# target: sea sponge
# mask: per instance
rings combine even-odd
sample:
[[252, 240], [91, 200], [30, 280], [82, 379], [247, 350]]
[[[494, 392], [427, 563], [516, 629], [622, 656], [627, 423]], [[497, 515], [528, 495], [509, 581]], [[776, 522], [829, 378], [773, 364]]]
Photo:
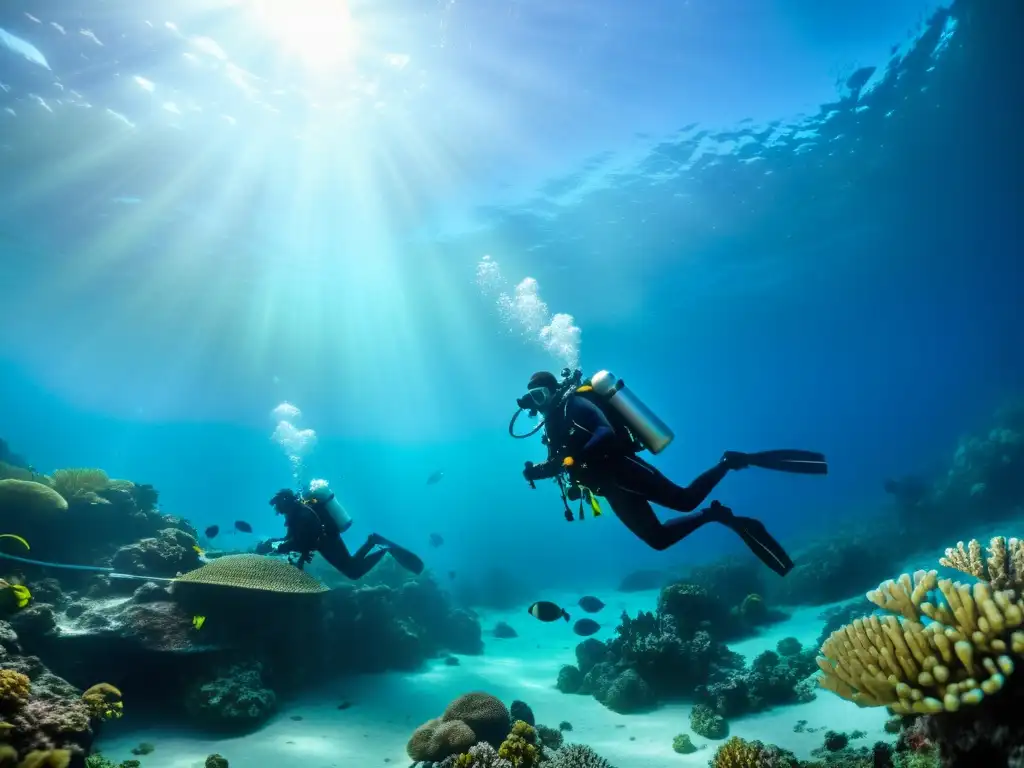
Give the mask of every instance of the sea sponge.
[[34, 481], [14, 479], [0, 480], [0, 519], [7, 515], [24, 514], [49, 514], [62, 512], [68, 510], [68, 504], [64, 497], [50, 486]]
[[483, 692], [470, 692], [459, 697], [450, 703], [441, 718], [443, 722], [461, 720], [473, 730], [478, 741], [487, 742], [496, 748], [501, 745], [511, 728], [511, 717], [508, 709], [501, 700], [494, 696]]
[[533, 768], [539, 760], [541, 753], [536, 745], [537, 739], [537, 731], [525, 721], [517, 721], [513, 725], [512, 730], [500, 746], [498, 750], [499, 757], [509, 761], [514, 768]]
[[123, 714], [122, 693], [115, 686], [105, 683], [99, 683], [86, 690], [81, 697], [89, 711], [91, 718], [99, 720], [119, 719]]
[[[986, 582], [969, 585], [938, 579], [936, 571], [917, 571], [912, 577], [904, 573], [898, 580], [885, 582], [867, 595], [872, 602], [894, 615], [862, 617], [832, 633], [821, 648], [819, 685], [862, 706], [888, 706], [895, 714], [924, 714], [958, 710], [962, 705], [975, 705], [1002, 688], [1015, 666], [1012, 656], [1024, 654], [1024, 632], [1018, 629], [1024, 621], [1024, 601], [1012, 590], [994, 592]], [[928, 593], [937, 587], [946, 602], [940, 605], [927, 602]], [[933, 621], [925, 627], [921, 621], [922, 615]]]
[[176, 578], [177, 583], [205, 584], [282, 593], [311, 594], [329, 591], [322, 583], [312, 576], [282, 560], [251, 554], [241, 554], [220, 557], [201, 567]]
[[982, 559], [981, 543], [973, 538], [965, 548], [964, 542], [958, 542], [955, 548], [945, 549], [945, 556], [939, 560], [941, 565], [961, 571], [989, 583], [996, 590], [1013, 589], [1021, 592], [1024, 587], [1024, 542], [1017, 539], [998, 536], [992, 538], [987, 549], [989, 556], [986, 560]]
[[0, 709], [7, 711], [16, 709], [28, 701], [31, 691], [31, 681], [24, 673], [9, 669], [0, 669]]
[[57, 469], [51, 476], [52, 487], [65, 499], [75, 499], [92, 503], [107, 503], [105, 499], [100, 498], [97, 494], [108, 487], [110, 481], [104, 470], [87, 468]]

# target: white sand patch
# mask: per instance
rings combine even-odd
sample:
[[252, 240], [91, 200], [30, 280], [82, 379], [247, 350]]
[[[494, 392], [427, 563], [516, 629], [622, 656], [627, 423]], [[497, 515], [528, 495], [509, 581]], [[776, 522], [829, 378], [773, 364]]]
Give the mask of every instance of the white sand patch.
[[[485, 690], [509, 702], [518, 698], [531, 705], [538, 722], [555, 727], [567, 720], [573, 727], [566, 740], [589, 744], [618, 768], [666, 768], [705, 767], [717, 744], [689, 732], [689, 705], [670, 705], [648, 714], [617, 715], [589, 697], [561, 694], [554, 686], [560, 666], [575, 663], [574, 647], [579, 640], [572, 632], [572, 622], [541, 623], [518, 609], [513, 612], [487, 612], [480, 616], [485, 631], [486, 653], [478, 657], [461, 657], [460, 666], [448, 666], [437, 660], [418, 673], [369, 676], [334, 683], [318, 693], [292, 703], [255, 735], [232, 739], [204, 739], [185, 734], [152, 730], [104, 739], [99, 747], [113, 760], [131, 759], [130, 748], [143, 741], [154, 743], [157, 751], [142, 758], [143, 768], [202, 768], [206, 756], [214, 751], [227, 757], [232, 768], [264, 768], [277, 765], [301, 765], [305, 768], [369, 768], [386, 765], [408, 766], [405, 744], [414, 727], [440, 713], [451, 699], [470, 690]], [[791, 749], [806, 760], [821, 743], [824, 731], [794, 733], [793, 728], [800, 719], [810, 728], [867, 731], [867, 736], [855, 745], [869, 745], [884, 738], [885, 710], [864, 710], [823, 691], [815, 701], [731, 721], [731, 733], [747, 739], [757, 739]], [[824, 624], [818, 617], [824, 607], [798, 609], [789, 620], [767, 629], [762, 635], [729, 646], [749, 657], [774, 647], [780, 638], [794, 636], [806, 645], [813, 644]], [[593, 617], [603, 623], [598, 639], [611, 638], [623, 607], [631, 612], [654, 609], [656, 592], [603, 596], [609, 606]], [[701, 749], [686, 757], [671, 751], [673, 737], [686, 732]], [[496, 640], [489, 633], [498, 620], [506, 621], [520, 634], [516, 639]], [[585, 614], [574, 606], [578, 596], [547, 595], [568, 609], [574, 621]], [[338, 704], [348, 701], [353, 706], [339, 711]], [[124, 725], [130, 726], [130, 699], [127, 716]]]

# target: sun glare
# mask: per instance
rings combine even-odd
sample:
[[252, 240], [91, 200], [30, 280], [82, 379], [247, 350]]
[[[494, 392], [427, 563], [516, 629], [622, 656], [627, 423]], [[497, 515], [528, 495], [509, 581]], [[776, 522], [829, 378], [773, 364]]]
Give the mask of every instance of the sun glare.
[[308, 67], [319, 72], [329, 71], [344, 66], [356, 52], [357, 42], [354, 25], [347, 0], [249, 0], [252, 9], [258, 19], [278, 40], [285, 52], [298, 58]]

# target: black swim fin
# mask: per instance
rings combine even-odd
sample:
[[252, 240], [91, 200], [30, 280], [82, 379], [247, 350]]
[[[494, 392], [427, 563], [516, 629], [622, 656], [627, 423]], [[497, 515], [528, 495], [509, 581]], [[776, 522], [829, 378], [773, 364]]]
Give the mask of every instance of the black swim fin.
[[817, 475], [826, 475], [828, 471], [828, 465], [824, 454], [818, 452], [795, 449], [780, 449], [743, 454], [749, 465], [765, 469], [793, 473]]
[[425, 567], [424, 561], [412, 552], [382, 537], [378, 537], [380, 544], [387, 549], [390, 554], [400, 566], [416, 575], [421, 574]]
[[747, 517], [734, 516], [723, 523], [741, 537], [751, 551], [768, 567], [781, 576], [787, 575], [793, 568], [794, 564], [784, 549], [767, 531], [764, 525], [756, 519]]

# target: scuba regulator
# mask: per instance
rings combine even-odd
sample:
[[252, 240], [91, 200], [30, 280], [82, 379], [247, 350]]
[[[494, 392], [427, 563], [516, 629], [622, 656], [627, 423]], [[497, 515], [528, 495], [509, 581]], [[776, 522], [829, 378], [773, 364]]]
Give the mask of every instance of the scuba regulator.
[[[523, 439], [531, 437], [543, 428], [545, 423], [543, 420], [527, 433], [519, 434], [515, 433], [515, 424], [520, 415], [525, 412], [532, 418], [536, 418], [539, 412], [537, 407], [537, 403], [530, 392], [518, 398], [516, 402], [519, 407], [510, 420], [508, 431], [510, 436], [515, 439]], [[582, 371], [578, 369], [573, 370], [567, 367], [561, 371], [562, 380], [558, 387], [551, 395], [552, 400], [559, 401], [563, 399], [567, 393], [579, 387], [582, 381]]]

